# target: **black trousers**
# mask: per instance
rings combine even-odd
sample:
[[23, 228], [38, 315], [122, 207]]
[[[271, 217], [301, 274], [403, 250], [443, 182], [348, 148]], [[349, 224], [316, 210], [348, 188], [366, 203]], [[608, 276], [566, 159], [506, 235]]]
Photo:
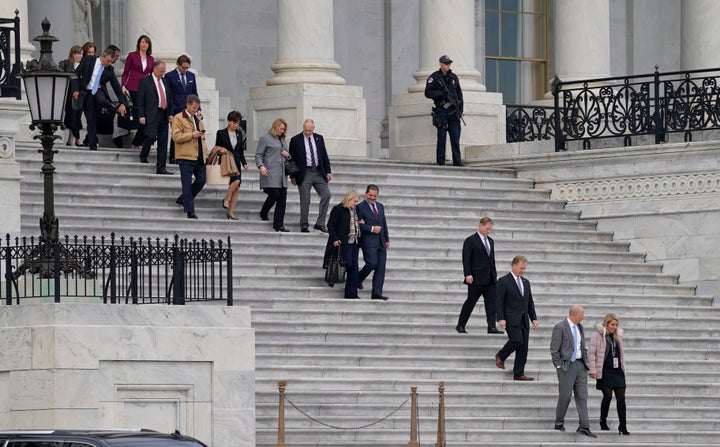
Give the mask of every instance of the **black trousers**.
[[281, 188], [263, 188], [263, 191], [267, 194], [267, 198], [263, 204], [260, 212], [261, 216], [267, 216], [271, 208], [275, 205], [275, 210], [273, 218], [273, 228], [276, 230], [284, 226], [284, 218], [286, 207], [287, 188]]
[[97, 130], [98, 118], [103, 108], [107, 109], [111, 113], [115, 113], [116, 109], [114, 105], [105, 94], [103, 90], [99, 89], [94, 96], [89, 90], [85, 95], [83, 107], [87, 122], [87, 142], [90, 150], [96, 150], [98, 141], [97, 136]]
[[488, 330], [496, 328], [496, 315], [495, 292], [496, 284], [488, 284], [483, 286], [468, 285], [468, 292], [466, 300], [463, 305], [458, 320], [458, 326], [465, 327], [475, 306], [481, 295], [483, 296]]
[[[508, 326], [506, 329], [508, 340], [502, 348], [498, 351], [497, 356], [503, 361], [515, 351], [515, 358], [513, 370], [514, 377], [519, 377], [524, 375], [524, 370], [527, 359], [529, 339], [529, 326]], [[526, 322], [528, 317], [524, 317]]]
[[156, 172], [165, 169], [167, 161], [167, 152], [169, 124], [168, 119], [167, 110], [158, 109], [157, 117], [152, 121], [146, 121], [144, 132], [144, 139], [140, 154], [140, 158], [147, 158], [149, 154], [151, 145], [157, 140], [157, 151]]

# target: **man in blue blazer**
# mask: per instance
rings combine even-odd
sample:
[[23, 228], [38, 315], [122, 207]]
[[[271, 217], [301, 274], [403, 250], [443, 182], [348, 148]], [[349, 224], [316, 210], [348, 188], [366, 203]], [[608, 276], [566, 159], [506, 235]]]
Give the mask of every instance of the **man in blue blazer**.
[[374, 270], [372, 286], [371, 298], [386, 301], [389, 297], [382, 295], [386, 265], [386, 251], [390, 246], [390, 239], [383, 204], [377, 201], [379, 190], [377, 185], [371, 184], [366, 187], [365, 198], [356, 208], [362, 234], [360, 241], [365, 264], [359, 273], [359, 288], [362, 289], [362, 283], [369, 274]]
[[504, 361], [515, 351], [515, 360], [513, 370], [514, 380], [531, 381], [535, 378], [526, 376], [524, 372], [528, 350], [530, 321], [534, 330], [539, 327], [536, 314], [530, 285], [529, 281], [522, 276], [527, 266], [527, 257], [520, 255], [513, 258], [511, 265], [511, 272], [499, 279], [496, 288], [496, 295], [497, 299], [496, 310], [498, 325], [507, 330], [508, 340], [495, 356], [496, 366], [504, 370]]
[[[176, 115], [184, 109], [186, 101], [188, 95], [192, 94], [198, 96], [196, 79], [195, 74], [189, 71], [191, 64], [191, 60], [188, 56], [183, 54], [176, 61], [176, 68], [165, 75], [165, 78], [168, 83], [171, 93], [173, 107], [171, 111], [172, 116]], [[174, 164], [175, 152], [174, 140], [170, 140], [170, 162]]]
[[157, 140], [157, 151], [156, 174], [173, 174], [166, 169], [169, 122], [173, 115], [169, 114], [173, 107], [172, 97], [169, 93], [168, 81], [163, 78], [165, 73], [166, 65], [162, 60], [156, 60], [151, 74], [141, 79], [137, 95], [139, 123], [145, 126], [145, 136], [140, 154], [141, 163], [147, 163], [151, 145]]
[[331, 166], [322, 135], [314, 133], [315, 126], [313, 119], [306, 119], [303, 124], [303, 131], [290, 139], [289, 152], [292, 160], [296, 162], [299, 172], [291, 176], [291, 182], [298, 187], [300, 199], [300, 220], [301, 232], [309, 233], [309, 209], [311, 197], [311, 188], [315, 189], [320, 196], [319, 210], [314, 229], [323, 232], [327, 232], [326, 223], [326, 217], [331, 195], [328, 183], [332, 180]]

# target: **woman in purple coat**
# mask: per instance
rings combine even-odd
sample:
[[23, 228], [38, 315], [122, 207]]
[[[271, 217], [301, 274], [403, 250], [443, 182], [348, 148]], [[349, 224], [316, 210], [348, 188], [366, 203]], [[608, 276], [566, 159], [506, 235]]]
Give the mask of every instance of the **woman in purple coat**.
[[[133, 104], [133, 108], [136, 112], [136, 103], [140, 80], [151, 73], [154, 65], [154, 59], [152, 56], [152, 44], [150, 38], [146, 35], [141, 35], [138, 39], [136, 45], [136, 51], [128, 53], [121, 79], [122, 90], [125, 95], [129, 94]], [[144, 126], [140, 125], [131, 143], [134, 149], [142, 146], [144, 138]]]

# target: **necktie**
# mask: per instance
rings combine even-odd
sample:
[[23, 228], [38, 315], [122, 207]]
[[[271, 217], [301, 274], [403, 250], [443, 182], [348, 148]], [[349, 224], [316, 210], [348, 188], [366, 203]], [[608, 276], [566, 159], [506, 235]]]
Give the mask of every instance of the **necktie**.
[[577, 352], [578, 336], [577, 325], [573, 325], [572, 331], [573, 339], [573, 345], [574, 349], [573, 353], [571, 357], [571, 362], [575, 361], [577, 357]]
[[376, 206], [373, 202], [372, 207], [372, 209], [374, 216], [377, 222], [378, 220], [379, 222], [379, 214], [377, 210]]
[[516, 278], [517, 282], [518, 288], [520, 292], [521, 296], [524, 296], [524, 290], [522, 284], [521, 278], [519, 277]]
[[310, 151], [311, 161], [311, 165], [313, 169], [317, 166], [315, 155], [314, 153], [314, 149], [311, 138], [310, 136], [307, 137], [309, 150]]
[[187, 84], [186, 77], [185, 73], [182, 73], [181, 76], [181, 81], [184, 88]]
[[[198, 160], [203, 161], [204, 161], [202, 154], [202, 137], [201, 137], [197, 139], [198, 143]], [[199, 126], [199, 121], [197, 117], [198, 116], [193, 116], [193, 118], [195, 125], [195, 129], [200, 131]]]
[[157, 78], [158, 89], [160, 98], [160, 108], [162, 109], [166, 109], [167, 107], [166, 97], [162, 83], [161, 78]]
[[101, 64], [99, 68], [96, 76], [93, 83], [91, 91], [92, 95], [95, 95], [99, 88], [100, 82], [101, 77], [104, 66]]
[[482, 237], [483, 243], [484, 245], [489, 256], [491, 254], [491, 250], [489, 242], [486, 236], [484, 236]]

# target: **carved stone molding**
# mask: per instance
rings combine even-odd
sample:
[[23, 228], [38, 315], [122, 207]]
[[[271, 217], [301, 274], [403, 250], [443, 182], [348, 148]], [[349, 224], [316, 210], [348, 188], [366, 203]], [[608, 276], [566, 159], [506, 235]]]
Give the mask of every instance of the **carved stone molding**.
[[14, 138], [8, 137], [9, 136], [0, 135], [0, 159], [11, 159], [14, 157], [15, 145]]
[[667, 197], [714, 193], [720, 192], [720, 173], [708, 173], [704, 174], [696, 174], [617, 179], [595, 181], [564, 183], [557, 184], [555, 191], [556, 198], [570, 202], [604, 201]]

